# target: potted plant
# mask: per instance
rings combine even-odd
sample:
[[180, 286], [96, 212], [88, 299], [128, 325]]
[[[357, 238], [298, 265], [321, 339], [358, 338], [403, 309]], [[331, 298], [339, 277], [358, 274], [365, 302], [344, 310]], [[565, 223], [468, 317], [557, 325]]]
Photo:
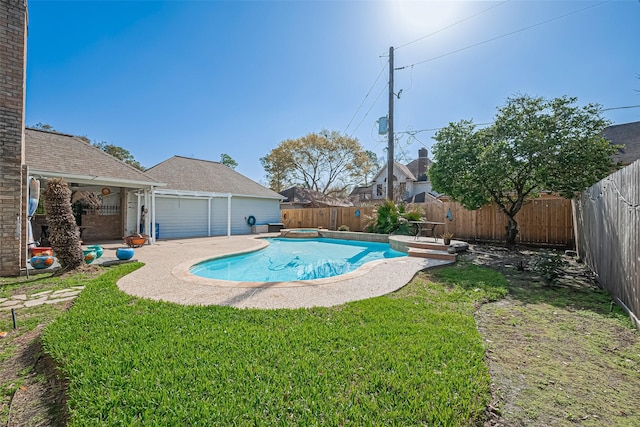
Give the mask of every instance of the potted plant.
[[449, 245], [451, 242], [452, 237], [453, 239], [453, 233], [447, 232], [446, 232], [441, 235], [441, 237], [445, 245]]

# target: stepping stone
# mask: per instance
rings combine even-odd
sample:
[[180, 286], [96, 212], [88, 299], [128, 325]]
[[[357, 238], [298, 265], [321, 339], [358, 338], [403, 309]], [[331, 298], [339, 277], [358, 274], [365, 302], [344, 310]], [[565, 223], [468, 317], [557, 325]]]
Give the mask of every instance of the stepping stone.
[[27, 300], [27, 296], [24, 294], [19, 294], [17, 295], [13, 295], [11, 298], [11, 299], [18, 300], [26, 301]]
[[21, 307], [23, 306], [23, 302], [21, 301], [10, 300], [0, 304], [0, 310], [9, 310], [12, 308], [16, 308]]
[[24, 302], [24, 307], [32, 307], [41, 305], [45, 303], [48, 299], [48, 297], [46, 296], [38, 299], [32, 300], [31, 300]]
[[41, 296], [44, 295], [48, 294], [52, 292], [51, 290], [47, 290], [49, 291], [44, 291], [33, 294], [31, 294], [31, 298], [36, 298]]
[[55, 304], [60, 302], [69, 301], [75, 299], [75, 296], [70, 296], [72, 297], [61, 298], [53, 299], [49, 299], [44, 302], [46, 304]]
[[76, 297], [81, 291], [79, 290], [67, 290], [64, 292], [55, 293], [49, 296], [51, 298], [57, 298]]
[[0, 303], [2, 303], [8, 300], [8, 298], [0, 298]]

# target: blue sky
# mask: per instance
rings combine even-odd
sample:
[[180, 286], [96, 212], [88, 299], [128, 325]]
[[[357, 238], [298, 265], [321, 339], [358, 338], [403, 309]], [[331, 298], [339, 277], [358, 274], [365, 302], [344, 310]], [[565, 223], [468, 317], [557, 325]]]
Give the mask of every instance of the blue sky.
[[[578, 104], [599, 103], [605, 108], [640, 106], [640, 2], [634, 0], [599, 2], [570, 1], [442, 2], [420, 1], [61, 1], [29, 0], [26, 124], [48, 123], [61, 132], [80, 135], [126, 148], [147, 168], [175, 155], [219, 161], [222, 153], [228, 154], [240, 164], [235, 170], [264, 184], [264, 172], [258, 160], [284, 140], [329, 128], [358, 138], [363, 147], [385, 157], [386, 138], [377, 134], [376, 119], [387, 114], [388, 47], [395, 46], [395, 93], [402, 91], [395, 104], [396, 155], [412, 160], [420, 147], [432, 147], [434, 129], [462, 119], [472, 119], [477, 123], [491, 122], [497, 110], [510, 95], [523, 94], [552, 98], [565, 95], [578, 97]], [[640, 107], [606, 111], [603, 115], [616, 124], [640, 121]]]

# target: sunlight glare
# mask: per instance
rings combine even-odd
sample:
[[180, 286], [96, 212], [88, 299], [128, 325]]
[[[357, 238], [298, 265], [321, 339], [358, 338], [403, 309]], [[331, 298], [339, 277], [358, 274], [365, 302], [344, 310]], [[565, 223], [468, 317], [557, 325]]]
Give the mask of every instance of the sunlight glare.
[[399, 44], [404, 43], [416, 38], [421, 37], [443, 28], [465, 17], [465, 11], [464, 2], [452, 1], [421, 1], [395, 0], [391, 2], [391, 15], [393, 19], [393, 24]]

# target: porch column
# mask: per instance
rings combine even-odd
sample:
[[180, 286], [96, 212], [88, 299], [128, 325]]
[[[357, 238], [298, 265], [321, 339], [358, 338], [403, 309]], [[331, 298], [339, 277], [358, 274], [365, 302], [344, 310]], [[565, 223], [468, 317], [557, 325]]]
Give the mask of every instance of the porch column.
[[227, 237], [231, 237], [231, 203], [232, 195], [229, 193], [227, 196]]

